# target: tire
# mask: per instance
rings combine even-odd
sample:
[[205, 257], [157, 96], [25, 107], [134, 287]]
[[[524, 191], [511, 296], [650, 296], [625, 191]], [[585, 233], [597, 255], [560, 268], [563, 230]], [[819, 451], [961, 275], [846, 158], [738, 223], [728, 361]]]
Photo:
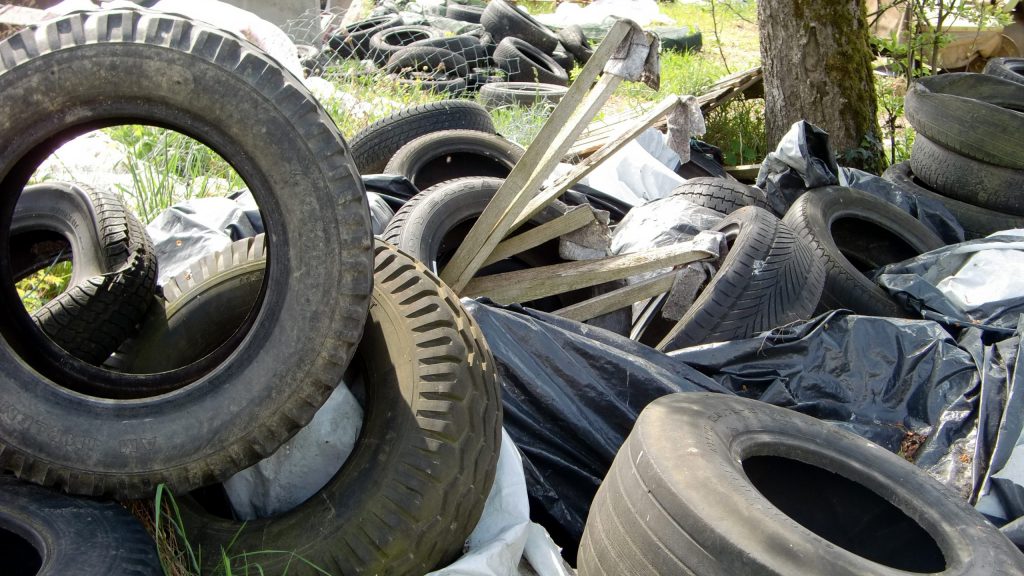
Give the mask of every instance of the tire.
[[467, 77], [467, 89], [479, 91], [484, 85], [503, 82], [507, 79], [507, 74], [502, 70], [495, 68], [474, 68]]
[[[364, 191], [338, 128], [303, 85], [252, 44], [199, 22], [154, 12], [113, 10], [80, 12], [26, 29], [0, 43], [0, 52], [8, 55], [0, 66], [0, 139], [9, 144], [0, 153], [0, 236], [6, 237], [18, 194], [38, 164], [61, 143], [101, 125], [120, 122], [154, 124], [181, 131], [210, 146], [237, 170], [257, 200], [273, 253], [261, 293], [261, 309], [250, 329], [230, 351], [166, 374], [125, 375], [93, 367], [62, 352], [37, 331], [12, 290], [0, 291], [0, 392], [4, 405], [0, 425], [0, 467], [28, 480], [82, 494], [146, 499], [160, 482], [179, 493], [225, 478], [273, 451], [308, 420], [340, 380], [361, 336], [372, 282], [370, 221]], [[0, 283], [11, 286], [9, 265], [0, 265]], [[344, 265], [323, 266], [324, 252]], [[90, 30], [89, 34], [64, 34], [64, 30]], [[150, 392], [172, 386], [171, 394]], [[189, 90], [164, 88], [188, 84]]]
[[591, 506], [579, 553], [580, 576], [681, 574], [688, 575], [766, 575], [825, 574], [836, 576], [901, 576], [909, 572], [954, 576], [1004, 575], [1023, 573], [1024, 561], [1012, 543], [965, 502], [958, 500], [921, 469], [859, 436], [800, 413], [748, 399], [703, 393], [686, 393], [659, 398], [645, 408], [616, 457]]
[[370, 39], [367, 57], [371, 59], [379, 67], [383, 67], [395, 53], [417, 41], [427, 40], [440, 36], [440, 31], [427, 26], [409, 25], [401, 25], [382, 30], [374, 34]]
[[494, 134], [495, 130], [492, 118], [485, 108], [475, 102], [461, 101], [443, 101], [430, 103], [408, 108], [376, 121], [359, 132], [349, 141], [354, 161], [361, 174], [374, 174], [382, 172], [390, 158], [403, 146], [417, 137], [441, 130], [460, 129], [474, 130]]
[[997, 77], [1020, 84], [1024, 84], [1024, 58], [993, 58], [987, 63], [983, 73], [989, 75]]
[[909, 162], [904, 162], [892, 166], [883, 173], [883, 178], [892, 182], [908, 193], [921, 197], [930, 198], [940, 202], [951, 212], [964, 229], [966, 240], [984, 237], [996, 232], [1024, 227], [1024, 217], [1010, 215], [982, 208], [943, 196], [927, 188], [926, 184], [917, 179], [912, 170]]
[[402, 18], [396, 13], [382, 16], [371, 18], [344, 26], [341, 30], [329, 37], [328, 46], [335, 55], [344, 58], [365, 58], [369, 55], [370, 38], [377, 33], [387, 29], [402, 25]]
[[480, 87], [480, 101], [488, 110], [506, 106], [528, 107], [540, 104], [553, 106], [558, 103], [567, 92], [567, 88], [563, 86], [530, 82], [493, 82]]
[[480, 23], [484, 8], [479, 6], [460, 4], [453, 2], [448, 2], [446, 8], [445, 17], [455, 20], [472, 23]]
[[[435, 271], [442, 269], [458, 247], [464, 237], [504, 181], [497, 178], [471, 177], [447, 181], [426, 190], [409, 201], [397, 212], [382, 237], [386, 241], [394, 244]], [[483, 268], [478, 275], [518, 270], [563, 262], [558, 253], [558, 241], [554, 240], [505, 260]], [[533, 302], [527, 302], [522, 305], [549, 312], [621, 287], [623, 283], [610, 283]], [[630, 323], [630, 311], [628, 307], [591, 320], [587, 324], [604, 328], [620, 334], [628, 334]], [[565, 213], [569, 207], [557, 201], [549, 205], [520, 230], [524, 230], [550, 221]]]
[[965, 73], [954, 73], [919, 79], [908, 91], [905, 100], [906, 117], [913, 127], [931, 141], [951, 151], [975, 160], [1017, 170], [1024, 168], [1024, 93], [1016, 83], [993, 76]]
[[35, 325], [64, 351], [89, 364], [100, 365], [133, 333], [149, 306], [156, 291], [157, 263], [152, 243], [141, 223], [124, 205], [117, 195], [72, 184], [53, 183], [26, 187], [16, 207], [11, 230], [11, 250], [15, 279], [23, 274], [21, 254], [27, 252], [33, 261], [58, 245], [70, 248], [72, 275], [67, 288], [32, 315]]
[[805, 241], [809, 243], [826, 270], [826, 280], [819, 311], [847, 308], [858, 314], [888, 317], [907, 317], [908, 313], [865, 274], [885, 265], [909, 259], [945, 245], [938, 237], [913, 217], [884, 201], [862, 191], [835, 186], [830, 186], [811, 190], [799, 197], [789, 209], [783, 220]]
[[430, 47], [448, 50], [462, 57], [470, 69], [475, 68], [488, 67], [490, 63], [490, 56], [487, 50], [480, 42], [478, 38], [468, 35], [459, 35], [455, 36], [446, 36], [413, 42], [408, 47]]
[[559, 46], [555, 51], [550, 54], [550, 56], [561, 68], [567, 72], [572, 70], [576, 61], [573, 56], [567, 52], [560, 43]]
[[559, 39], [546, 27], [528, 14], [518, 9], [513, 5], [505, 0], [490, 0], [481, 17], [481, 23], [489, 34], [490, 33], [496, 43], [500, 43], [504, 38], [518, 38], [546, 53], [554, 51]]
[[578, 25], [573, 24], [559, 30], [557, 35], [560, 43], [575, 59], [581, 66], [586, 64], [593, 54], [593, 50], [582, 28]]
[[423, 190], [445, 181], [472, 176], [505, 178], [525, 152], [523, 148], [499, 136], [471, 130], [447, 130], [422, 136], [402, 147], [389, 162], [385, 168], [384, 173], [404, 176], [419, 189]]
[[[229, 548], [232, 555], [271, 549], [292, 552], [330, 574], [423, 574], [460, 556], [466, 539], [476, 525], [493, 481], [500, 443], [501, 405], [494, 361], [477, 325], [460, 304], [458, 297], [420, 264], [394, 248], [377, 242], [373, 304], [355, 364], [361, 368], [365, 382], [364, 421], [353, 452], [332, 479], [316, 495], [287, 512], [243, 523], [215, 516], [188, 498], [182, 505], [182, 517], [191, 541], [208, 553], [202, 558], [212, 566], [220, 560], [215, 551]], [[267, 574], [279, 574], [290, 563], [288, 574], [323, 574], [288, 554], [256, 557]]]
[[752, 206], [772, 211], [763, 191], [758, 188], [723, 178], [701, 177], [690, 179], [675, 189], [671, 195], [685, 198], [693, 203], [728, 215], [743, 207]]
[[[658, 344], [658, 350], [672, 350], [701, 344], [747, 338], [764, 331], [810, 317], [815, 310], [825, 282], [824, 266], [814, 257], [812, 249], [776, 217], [766, 210], [750, 206], [741, 208], [725, 218], [712, 229], [726, 234], [729, 249], [717, 272], [686, 313]], [[648, 338], [646, 332], [641, 342]]]
[[164, 574], [157, 553], [156, 544], [139, 522], [117, 503], [77, 498], [23, 482], [9, 476], [0, 476], [0, 549], [4, 550], [4, 574], [51, 576], [71, 574], [115, 574], [129, 576], [156, 576]]
[[438, 95], [446, 95], [450, 97], [456, 97], [464, 93], [467, 88], [467, 83], [464, 78], [454, 77], [449, 77], [439, 74], [433, 74], [416, 72], [408, 73], [393, 76], [394, 81], [399, 84], [408, 86], [431, 92]]
[[547, 54], [518, 38], [505, 38], [498, 44], [493, 57], [496, 66], [506, 71], [510, 81], [527, 82], [537, 82], [562, 86], [568, 86], [568, 76], [565, 70]]
[[659, 37], [659, 46], [662, 51], [687, 52], [701, 52], [703, 45], [703, 40], [701, 31], [692, 32], [689, 28], [685, 27], [674, 28], [672, 27], [659, 27], [651, 30]]
[[410, 72], [416, 72], [442, 75], [452, 79], [451, 77], [464, 78], [468, 75], [469, 70], [466, 60], [460, 55], [445, 49], [432, 47], [421, 46], [404, 48], [394, 53], [390, 58], [384, 70], [389, 73], [405, 76]]
[[1020, 198], [1019, 192], [1024, 189], [1024, 170], [1016, 170], [984, 163], [952, 152], [932, 142], [922, 135], [917, 135], [914, 141], [910, 163], [914, 174], [933, 189], [945, 196], [987, 209], [1019, 216], [1024, 214], [1024, 199]]

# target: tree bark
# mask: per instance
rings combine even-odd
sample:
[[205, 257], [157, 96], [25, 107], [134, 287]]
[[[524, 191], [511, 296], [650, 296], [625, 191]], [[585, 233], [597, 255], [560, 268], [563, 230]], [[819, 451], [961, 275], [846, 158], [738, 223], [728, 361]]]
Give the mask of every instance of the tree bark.
[[834, 151], [841, 165], [857, 167], [876, 173], [884, 167], [884, 157], [877, 122], [877, 106], [869, 45], [869, 32], [862, 0], [760, 0], [758, 4], [761, 55], [764, 68], [767, 137], [770, 147], [778, 142], [795, 121], [806, 120], [827, 131]]

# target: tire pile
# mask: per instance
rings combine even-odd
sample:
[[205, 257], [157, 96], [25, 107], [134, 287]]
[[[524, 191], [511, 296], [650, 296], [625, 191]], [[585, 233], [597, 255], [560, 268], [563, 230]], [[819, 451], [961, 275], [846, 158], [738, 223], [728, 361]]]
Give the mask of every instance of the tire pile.
[[[350, 154], [333, 122], [300, 81], [242, 38], [178, 16], [133, 10], [76, 13], [20, 32], [1, 43], [0, 132], [7, 145], [0, 153], [3, 299], [0, 326], [0, 468], [0, 528], [5, 568], [32, 574], [163, 574], [152, 539], [113, 499], [152, 499], [160, 484], [174, 492], [189, 545], [202, 552], [203, 571], [231, 564], [237, 574], [258, 563], [266, 573], [375, 573], [421, 574], [459, 557], [493, 483], [500, 439], [501, 411], [493, 359], [477, 327], [454, 294], [417, 260], [371, 236], [366, 196]], [[36, 166], [65, 141], [98, 127], [122, 123], [155, 124], [193, 136], [217, 150], [244, 178], [258, 203], [266, 232], [203, 257], [157, 290], [157, 256], [144, 228], [116, 194], [60, 181], [26, 186]], [[308, 423], [342, 382], [352, 382], [365, 414], [353, 451], [316, 493], [291, 510], [245, 523], [232, 519], [219, 483], [270, 455]], [[71, 262], [73, 272], [67, 289], [32, 315], [27, 314], [13, 283], [62, 260]]]
[[581, 28], [571, 25], [555, 34], [526, 13], [505, 0], [495, 0], [482, 4], [458, 3], [453, 0], [447, 3], [445, 16], [469, 31], [453, 34], [443, 29], [423, 24], [407, 25], [400, 14], [387, 14], [352, 23], [330, 32], [323, 52], [305, 60], [305, 68], [312, 73], [323, 72], [329, 65], [344, 59], [369, 61], [375, 69], [386, 72], [397, 82], [452, 96], [479, 91], [480, 100], [489, 108], [510, 105], [530, 105], [540, 102], [555, 104], [565, 93], [569, 82], [568, 73], [576, 64], [584, 65], [593, 52]]
[[905, 104], [906, 116], [916, 133], [910, 161], [892, 166], [883, 176], [911, 193], [941, 201], [963, 226], [967, 239], [980, 238], [994, 232], [1024, 226], [1024, 204], [1018, 192], [1024, 187], [1024, 90], [1024, 58], [996, 58], [989, 62], [983, 74], [961, 73], [947, 74], [920, 80], [908, 91]]

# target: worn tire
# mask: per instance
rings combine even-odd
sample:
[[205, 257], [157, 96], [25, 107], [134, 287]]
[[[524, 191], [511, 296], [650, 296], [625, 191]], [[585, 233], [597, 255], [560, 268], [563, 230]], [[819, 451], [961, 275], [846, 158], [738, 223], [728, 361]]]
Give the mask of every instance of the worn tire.
[[448, 50], [463, 57], [470, 69], [490, 66], [490, 52], [481, 44], [480, 39], [470, 35], [465, 34], [453, 36], [446, 36], [413, 42], [409, 47], [433, 47]]
[[507, 37], [518, 38], [546, 53], [553, 51], [557, 47], [558, 37], [546, 27], [528, 14], [518, 9], [512, 4], [504, 0], [490, 0], [481, 17], [481, 23], [497, 44]]
[[465, 59], [460, 55], [445, 49], [425, 46], [415, 47], [411, 46], [397, 51], [390, 58], [384, 69], [386, 72], [402, 76], [412, 72], [417, 72], [431, 74], [438, 74], [448, 77], [465, 78], [468, 74], [469, 68]]
[[[252, 326], [231, 352], [164, 375], [127, 375], [96, 368], [63, 353], [36, 330], [13, 290], [7, 251], [0, 251], [0, 295], [4, 312], [0, 317], [0, 397], [4, 398], [0, 426], [0, 466], [25, 479], [80, 494], [110, 494], [124, 498], [149, 497], [160, 482], [179, 493], [225, 478], [274, 450], [310, 419], [340, 380], [361, 336], [372, 282], [370, 224], [364, 190], [336, 125], [299, 80], [250, 43], [200, 22], [145, 10], [84, 11], [25, 29], [0, 43], [0, 110], [0, 140], [8, 143], [0, 152], [0, 236], [6, 237], [17, 198], [38, 163], [62, 142], [102, 125], [121, 122], [154, 124], [181, 131], [209, 145], [237, 170], [259, 205], [273, 255], [263, 286], [261, 311]], [[173, 384], [174, 392], [156, 395], [151, 389]], [[323, 254], [331, 254], [339, 266], [323, 266]]]
[[115, 194], [68, 183], [47, 183], [27, 187], [18, 201], [11, 226], [10, 249], [13, 277], [17, 280], [44, 265], [63, 260], [72, 260], [72, 275], [66, 289], [33, 314], [32, 318], [39, 329], [64, 351], [92, 365], [99, 365], [131, 335], [144, 315], [156, 290], [157, 264], [152, 244], [142, 225]]
[[480, 23], [485, 8], [481, 6], [476, 6], [456, 3], [449, 1], [446, 6], [445, 17], [455, 20], [472, 23]]
[[741, 208], [748, 206], [753, 206], [772, 211], [763, 191], [757, 188], [724, 178], [704, 177], [690, 179], [675, 189], [671, 195], [685, 198], [693, 203], [728, 215]]
[[910, 572], [954, 576], [1010, 575], [1024, 573], [1024, 558], [1011, 542], [982, 516], [917, 467], [861, 437], [798, 412], [747, 399], [702, 393], [668, 395], [647, 405], [614, 460], [591, 506], [579, 553], [580, 576], [730, 575], [785, 576], [808, 573], [835, 576], [901, 576]]
[[[382, 237], [386, 241], [394, 244], [436, 271], [441, 270], [455, 252], [469, 230], [503, 182], [500, 178], [470, 177], [447, 181], [426, 190], [407, 202], [395, 215]], [[482, 269], [480, 275], [554, 264], [563, 262], [558, 252], [558, 240], [554, 240]], [[549, 312], [620, 287], [622, 283], [610, 283], [524, 304], [537, 309]], [[628, 334], [630, 325], [630, 310], [625, 308], [588, 321], [588, 324], [608, 329], [619, 334]], [[570, 208], [560, 201], [554, 201], [522, 227], [520, 231], [548, 222], [565, 213]]]
[[70, 574], [115, 574], [129, 576], [158, 576], [164, 574], [157, 552], [156, 544], [139, 522], [117, 503], [73, 497], [20, 481], [11, 476], [0, 476], [0, 547], [4, 552], [4, 574], [20, 575], [59, 576]]
[[907, 193], [940, 201], [954, 216], [964, 229], [966, 239], [970, 240], [987, 236], [995, 232], [1024, 227], [1024, 217], [1011, 215], [982, 208], [947, 197], [927, 188], [925, 183], [917, 179], [908, 161], [893, 165], [883, 173], [882, 177], [898, 186]]
[[347, 25], [328, 38], [328, 47], [334, 54], [343, 58], [364, 58], [368, 56], [370, 45], [370, 38], [377, 33], [389, 28], [402, 25], [402, 18], [396, 13], [364, 20]]
[[[377, 242], [373, 304], [355, 364], [361, 368], [365, 385], [364, 420], [354, 450], [331, 480], [316, 495], [287, 512], [243, 523], [214, 516], [189, 499], [181, 508], [191, 543], [201, 545], [210, 568], [220, 561], [218, 549], [230, 550], [230, 555], [271, 549], [291, 552], [330, 574], [377, 574], [418, 575], [461, 556], [466, 538], [476, 525], [493, 481], [500, 443], [501, 405], [494, 361], [477, 325], [460, 304], [458, 297], [421, 264], [390, 246]], [[277, 556], [265, 554], [248, 559], [274, 575], [289, 565], [288, 574], [323, 574], [288, 554]]]
[[564, 97], [568, 90], [565, 86], [528, 82], [493, 82], [480, 87], [480, 101], [488, 109], [493, 109], [505, 106], [528, 107], [540, 104], [554, 106]]
[[350, 145], [356, 166], [362, 174], [373, 174], [380, 173], [394, 154], [403, 146], [414, 139], [433, 132], [452, 129], [474, 130], [494, 134], [495, 130], [492, 118], [485, 108], [475, 102], [463, 101], [446, 101], [425, 104], [405, 109], [374, 122], [356, 134], [350, 141]]
[[1024, 199], [1020, 196], [1024, 188], [1024, 171], [1001, 167], [974, 160], [946, 149], [918, 134], [914, 141], [910, 163], [914, 174], [930, 187], [945, 196], [983, 208], [1014, 215], [1024, 215]]
[[415, 25], [401, 25], [392, 27], [376, 32], [369, 40], [367, 55], [378, 67], [384, 67], [392, 56], [400, 50], [415, 42], [440, 37], [441, 31], [427, 26]]
[[961, 155], [990, 164], [1018, 170], [1024, 169], [1024, 93], [1019, 84], [993, 76], [965, 73], [953, 73], [919, 79], [908, 91], [905, 100], [906, 117], [913, 127], [931, 141]]
[[684, 315], [658, 344], [659, 350], [672, 350], [701, 344], [747, 338], [761, 332], [810, 317], [818, 303], [825, 280], [824, 266], [814, 257], [811, 248], [774, 215], [764, 209], [750, 206], [738, 209], [712, 229], [726, 234], [730, 247], [717, 272]]
[[504, 38], [498, 45], [494, 53], [493, 58], [495, 65], [508, 73], [509, 80], [519, 82], [536, 82], [564, 86], [568, 86], [568, 76], [566, 71], [547, 54], [519, 38]]
[[579, 25], [573, 24], [559, 30], [557, 35], [560, 43], [575, 59], [581, 66], [586, 64], [593, 54], [593, 50], [583, 30]]
[[464, 93], [467, 88], [467, 82], [465, 78], [451, 77], [440, 74], [433, 74], [416, 72], [390, 76], [396, 83], [441, 95], [456, 97]]
[[912, 258], [944, 245], [941, 239], [914, 218], [892, 205], [865, 192], [849, 188], [831, 186], [811, 190], [797, 199], [789, 209], [783, 221], [812, 246], [816, 257], [826, 268], [826, 280], [819, 311], [841, 308], [848, 308], [859, 314], [888, 317], [907, 317], [908, 313], [865, 274], [885, 265]]
[[401, 148], [385, 167], [384, 173], [404, 176], [422, 191], [441, 182], [458, 178], [476, 176], [506, 178], [525, 151], [521, 147], [497, 135], [469, 130], [446, 130], [419, 137]]
[[987, 63], [983, 73], [989, 75], [997, 77], [1020, 84], [1024, 84], [1024, 58], [993, 58]]

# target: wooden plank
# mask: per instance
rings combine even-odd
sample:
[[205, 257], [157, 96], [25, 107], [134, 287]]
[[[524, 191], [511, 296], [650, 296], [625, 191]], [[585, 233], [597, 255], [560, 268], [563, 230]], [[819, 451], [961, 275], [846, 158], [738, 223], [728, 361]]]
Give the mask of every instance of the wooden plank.
[[555, 219], [503, 241], [497, 245], [492, 253], [484, 263], [485, 266], [538, 246], [544, 243], [584, 227], [594, 221], [595, 217], [593, 209], [589, 205], [574, 206], [569, 211]]
[[519, 215], [572, 143], [622, 79], [610, 74], [601, 75], [600, 80], [594, 85], [604, 66], [631, 31], [630, 22], [618, 20], [549, 117], [536, 138], [513, 169], [467, 235], [441, 274], [442, 279], [457, 293], [461, 292], [511, 227], [515, 217]]
[[614, 139], [608, 142], [599, 150], [578, 164], [570, 171], [551, 185], [544, 188], [537, 196], [533, 198], [524, 210], [516, 219], [513, 225], [514, 228], [529, 220], [538, 213], [552, 201], [558, 198], [570, 188], [589, 174], [602, 162], [635, 139], [642, 133], [664, 118], [680, 104], [680, 98], [675, 95], [666, 98], [633, 125], [628, 127]]
[[555, 311], [554, 314], [573, 320], [583, 322], [626, 307], [641, 301], [666, 292], [671, 289], [676, 275], [675, 270], [667, 273], [615, 290]]
[[486, 296], [501, 304], [520, 303], [626, 278], [634, 275], [717, 257], [716, 253], [701, 244], [689, 242], [654, 249], [639, 253], [615, 256], [609, 258], [544, 266], [522, 271], [498, 274], [472, 279], [460, 294], [467, 297]]

